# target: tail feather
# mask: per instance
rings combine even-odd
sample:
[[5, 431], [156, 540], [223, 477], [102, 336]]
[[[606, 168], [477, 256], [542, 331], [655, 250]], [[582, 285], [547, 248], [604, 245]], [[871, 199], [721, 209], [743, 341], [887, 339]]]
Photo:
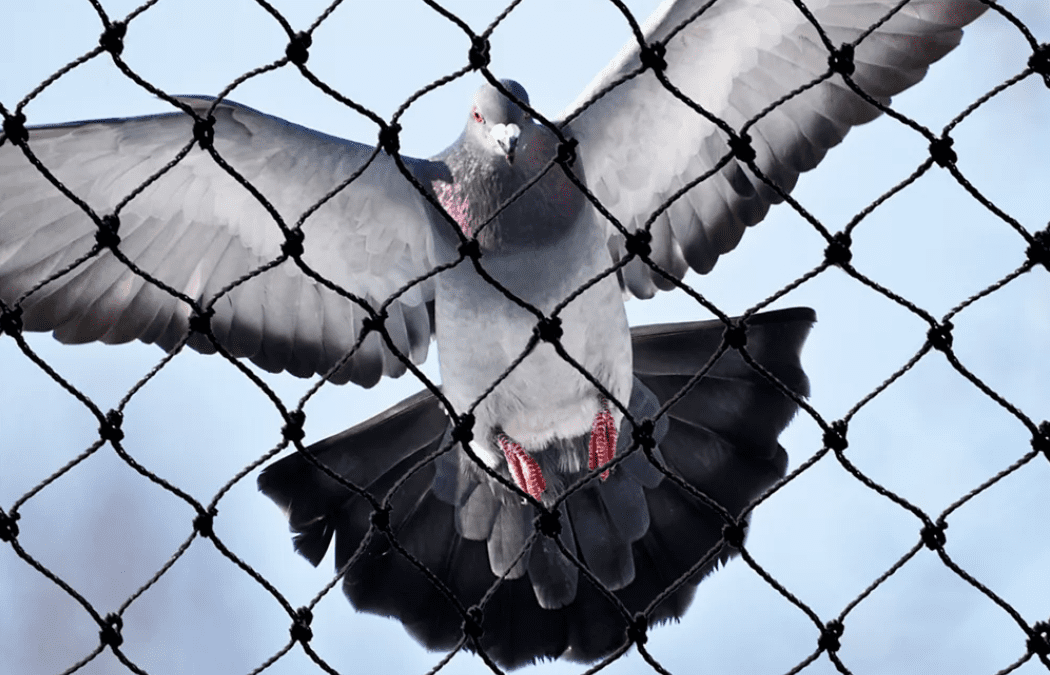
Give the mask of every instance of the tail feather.
[[[773, 384], [754, 370], [736, 350], [730, 349], [723, 353], [701, 380], [692, 386], [669, 411], [672, 418], [702, 427], [732, 443], [739, 451], [775, 453], [776, 439], [796, 412], [797, 405]], [[679, 393], [702, 368], [721, 345], [725, 325], [717, 321], [710, 321], [664, 326], [647, 326], [634, 331], [634, 367], [636, 376], [655, 394], [661, 405]], [[804, 398], [809, 392], [808, 381], [798, 360], [810, 325], [816, 320], [814, 311], [806, 308], [795, 308], [756, 315], [748, 320], [746, 348], [751, 357], [789, 390]]]
[[[333, 473], [380, 499], [401, 473], [392, 470], [395, 466], [406, 463], [411, 466], [438, 448], [449, 423], [436, 399], [428, 392], [422, 392], [403, 401], [381, 414], [345, 431], [310, 446], [310, 454]], [[296, 550], [315, 565], [320, 563], [344, 514], [344, 507], [351, 506], [350, 512], [360, 511], [364, 514], [362, 536], [372, 509], [348, 487], [324, 473], [305, 457], [296, 454], [269, 465], [259, 474], [258, 487], [288, 514]], [[379, 452], [360, 451], [371, 448], [384, 448]], [[389, 438], [397, 438], [397, 443], [388, 444]]]
[[505, 576], [510, 579], [517, 579], [525, 573], [528, 556], [525, 550], [527, 540], [532, 531], [533, 509], [530, 505], [508, 501], [499, 502], [499, 511], [491, 534], [488, 540], [488, 548], [491, 572], [498, 576]]
[[[736, 514], [753, 499], [784, 474], [787, 463], [787, 454], [774, 439], [769, 450], [732, 443], [724, 437], [697, 426], [672, 420], [667, 438], [660, 445], [667, 466], [695, 488]], [[696, 448], [703, 448], [703, 452], [697, 452]], [[726, 480], [726, 476], [731, 476], [733, 480]], [[769, 453], [773, 456], [761, 456]]]
[[[619, 535], [614, 524], [618, 516], [607, 509], [599, 493], [616, 490], [617, 486], [608, 486], [609, 490], [581, 489], [568, 500], [570, 521], [582, 560], [599, 580], [611, 590], [617, 590], [629, 584], [634, 579], [634, 567], [630, 549], [630, 541]], [[640, 488], [637, 497], [642, 509], [646, 506]], [[625, 485], [631, 481], [621, 481]]]
[[[648, 492], [647, 497], [653, 525], [647, 535], [633, 545], [636, 569], [636, 581], [617, 594], [631, 612], [646, 611], [656, 598], [673, 584], [712, 548], [720, 546], [722, 521], [720, 517], [672, 482], [666, 481], [662, 489]], [[697, 583], [715, 567], [711, 563], [651, 611], [649, 618], [650, 625], [681, 616], [690, 605]], [[719, 559], [729, 556], [720, 552]]]
[[478, 541], [486, 541], [491, 535], [499, 510], [497, 499], [489, 482], [476, 481], [471, 484], [459, 501], [453, 502], [458, 506], [456, 517], [457, 531], [465, 538]]
[[[529, 568], [529, 575], [538, 605], [546, 610], [558, 609], [572, 603], [576, 597], [579, 581], [579, 569], [562, 555], [556, 543], [550, 538], [544, 536], [537, 538], [531, 553]], [[559, 537], [569, 551], [576, 551], [576, 540], [571, 527], [563, 527]]]
[[[459, 637], [462, 618], [455, 606], [412, 562], [395, 550], [385, 534], [377, 533], [365, 546], [356, 562], [346, 569], [343, 584], [344, 591], [353, 604], [360, 610], [381, 615], [398, 617], [412, 636], [432, 648], [447, 649], [453, 647]], [[454, 565], [475, 563], [486, 558], [484, 550], [471, 552], [470, 547], [479, 543], [448, 535], [452, 516], [452, 507], [431, 496], [426, 510], [420, 510], [394, 531], [396, 538], [417, 560], [438, 575], [447, 578]], [[347, 532], [346, 545], [342, 546], [343, 536], [337, 537], [336, 564], [341, 570], [357, 551], [361, 538], [357, 532]], [[471, 596], [479, 597], [485, 590], [479, 587], [485, 580], [468, 577], [456, 579], [461, 584], [456, 593], [465, 601]]]
[[[668, 478], [638, 449], [621, 461], [607, 481], [589, 480], [560, 504], [561, 544], [627, 607], [627, 616], [543, 534], [522, 554], [536, 510], [487, 477], [457, 446], [422, 466], [389, 497], [391, 536], [454, 595], [459, 607], [379, 532], [361, 547], [373, 515], [371, 504], [298, 453], [278, 461], [260, 474], [259, 487], [288, 512], [297, 550], [317, 565], [335, 537], [337, 568], [358, 557], [345, 571], [344, 590], [357, 609], [398, 618], [415, 638], [432, 649], [450, 649], [463, 639], [463, 610], [474, 606], [495, 586], [484, 608], [479, 647], [503, 667], [515, 667], [546, 656], [592, 662], [625, 644], [628, 617], [647, 609], [650, 624], [680, 616], [690, 604], [698, 581], [735, 552], [721, 538], [725, 519], [703, 501]], [[785, 473], [787, 456], [777, 439], [798, 406], [733, 350], [727, 350], [701, 379], [655, 421], [653, 454], [662, 465], [735, 516]], [[425, 392], [368, 421], [308, 448], [318, 461], [381, 502], [409, 469], [450, 442], [450, 425], [437, 399]], [[643, 327], [632, 331], [636, 377], [628, 412], [638, 421], [650, 418], [698, 373], [721, 345], [724, 328], [720, 321]], [[749, 318], [746, 351], [796, 397], [808, 395], [808, 383], [799, 363], [799, 352], [815, 316], [811, 310], [794, 308]], [[655, 608], [648, 606], [710, 552], [710, 559]], [[631, 446], [632, 426], [624, 421], [618, 454]]]

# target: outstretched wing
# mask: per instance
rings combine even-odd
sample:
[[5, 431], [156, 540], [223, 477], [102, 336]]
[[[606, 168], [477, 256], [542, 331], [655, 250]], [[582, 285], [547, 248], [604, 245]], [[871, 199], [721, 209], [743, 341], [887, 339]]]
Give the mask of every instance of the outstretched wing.
[[[666, 2], [643, 27], [646, 43], [665, 45], [666, 80], [708, 114], [701, 114], [671, 94], [650, 68], [643, 72], [639, 44], [632, 40], [571, 107], [566, 131], [580, 142], [579, 153], [591, 190], [628, 230], [638, 230], [667, 200], [675, 200], [652, 222], [652, 261], [680, 279], [689, 267], [707, 273], [720, 255], [735, 247], [747, 227], [758, 223], [781, 196], [731, 153], [729, 131], [748, 134], [758, 170], [785, 193], [793, 188], [800, 173], [815, 167], [829, 149], [840, 142], [851, 127], [874, 119], [880, 111], [857, 95], [829, 65], [830, 52], [813, 25], [792, 0], [718, 0], [707, 6], [698, 0], [678, 0]], [[923, 78], [929, 66], [960, 42], [963, 27], [988, 8], [979, 0], [913, 0], [894, 12], [900, 0], [807, 0], [806, 4], [834, 47], [855, 44], [853, 82], [872, 98], [883, 103]], [[634, 295], [647, 298], [670, 283], [636, 258], [624, 269], [624, 282]], [[623, 236], [610, 225], [610, 246], [615, 255], [624, 256]], [[610, 86], [611, 90], [580, 111], [582, 107]], [[788, 99], [781, 99], [812, 83], [810, 87]]]
[[[26, 329], [53, 331], [59, 341], [120, 343], [138, 339], [170, 350], [186, 337], [193, 311], [186, 298], [214, 308], [211, 329], [223, 348], [270, 371], [286, 370], [301, 377], [330, 371], [354, 347], [368, 313], [363, 302], [375, 308], [433, 267], [432, 229], [441, 218], [402, 174], [391, 157], [368, 146], [328, 136], [229, 102], [220, 102], [214, 109], [214, 152], [261, 194], [290, 229], [303, 218], [303, 263], [356, 300], [323, 286], [289, 258], [230, 288], [235, 282], [281, 258], [285, 237], [272, 214], [209, 153], [194, 143], [193, 117], [182, 113], [76, 123], [29, 129], [28, 147], [53, 176], [100, 218], [115, 211], [119, 219], [119, 249], [139, 270], [169, 287], [166, 291], [138, 274], [105, 247], [96, 251], [97, 222], [30, 163], [22, 149], [0, 135], [0, 299], [9, 307], [20, 304]], [[425, 360], [431, 335], [432, 283], [425, 281], [410, 288], [389, 305], [385, 326], [398, 350], [416, 363]], [[332, 379], [372, 386], [382, 375], [399, 376], [406, 366], [387, 349], [378, 333], [372, 331]], [[409, 167], [424, 183], [440, 166], [405, 158]], [[201, 332], [191, 334], [189, 346], [208, 354], [216, 348]], [[204, 118], [213, 99], [181, 98]]]
[[[438, 398], [426, 391], [369, 420], [308, 448], [319, 463], [380, 502], [389, 495], [389, 535], [455, 597], [455, 603], [378, 529], [365, 541], [374, 519], [370, 501], [322, 471], [301, 454], [289, 455], [262, 470], [259, 488], [287, 512], [297, 550], [317, 566], [335, 539], [335, 558], [346, 593], [358, 609], [400, 619], [411, 634], [430, 648], [451, 649], [464, 637], [464, 610], [476, 605], [500, 582], [483, 605], [480, 645], [498, 664], [512, 668], [546, 656], [593, 662], [624, 644], [628, 619], [543, 533], [525, 550], [536, 511], [476, 470], [458, 447], [448, 450], [451, 427]], [[687, 386], [723, 342], [724, 323], [711, 321], [648, 326], [632, 329], [635, 380], [629, 410], [636, 420], [651, 419], [678, 391], [687, 390], [654, 424], [655, 454], [669, 471], [735, 516], [785, 473], [787, 456], [777, 439], [798, 406], [733, 350], [724, 353], [693, 387]], [[664, 476], [640, 450], [620, 462], [607, 481], [591, 480], [561, 503], [559, 541], [633, 614], [644, 611], [652, 624], [683, 615], [701, 578], [734, 553], [723, 541], [723, 518], [703, 500]], [[756, 315], [747, 321], [747, 349], [752, 358], [796, 396], [808, 395], [808, 382], [799, 362], [802, 345], [816, 316], [810, 309], [797, 308]], [[625, 450], [632, 435], [627, 421], [620, 437]]]

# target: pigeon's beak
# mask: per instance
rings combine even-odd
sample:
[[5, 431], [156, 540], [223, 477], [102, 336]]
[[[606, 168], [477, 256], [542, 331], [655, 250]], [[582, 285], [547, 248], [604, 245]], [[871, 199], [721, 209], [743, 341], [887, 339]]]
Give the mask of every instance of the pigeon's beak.
[[490, 133], [503, 152], [509, 163], [513, 164], [516, 147], [521, 133], [520, 127], [516, 124], [498, 124], [493, 126]]

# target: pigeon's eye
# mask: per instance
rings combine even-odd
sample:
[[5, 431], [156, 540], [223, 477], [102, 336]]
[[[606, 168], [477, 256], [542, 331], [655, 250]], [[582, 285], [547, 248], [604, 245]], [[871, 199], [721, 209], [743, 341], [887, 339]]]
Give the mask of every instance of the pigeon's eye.
[[484, 123], [484, 118], [477, 108], [474, 108], [473, 113], [473, 118], [478, 124]]

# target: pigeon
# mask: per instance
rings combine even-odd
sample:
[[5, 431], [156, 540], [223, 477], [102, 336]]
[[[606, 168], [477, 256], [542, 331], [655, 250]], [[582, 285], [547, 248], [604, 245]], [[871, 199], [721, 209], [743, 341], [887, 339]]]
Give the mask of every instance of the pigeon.
[[868, 121], [960, 41], [963, 27], [987, 9], [980, 0], [824, 0], [799, 6], [788, 0], [667, 1], [567, 111], [551, 121], [532, 108], [524, 86], [489, 73], [466, 109], [465, 130], [447, 150], [425, 161], [399, 154], [395, 126], [383, 125], [377, 147], [325, 135], [221, 98], [175, 97], [176, 113], [35, 127], [5, 110], [0, 147], [0, 316], [5, 332], [50, 331], [63, 343], [140, 341], [248, 359], [265, 370], [368, 387], [416, 368], [436, 341], [442, 381], [371, 420], [305, 448], [291, 431], [297, 451], [262, 470], [258, 487], [287, 512], [298, 552], [317, 565], [332, 546], [345, 593], [358, 609], [398, 618], [413, 637], [434, 650], [467, 647], [510, 669], [547, 657], [591, 662], [644, 642], [648, 627], [684, 614], [701, 579], [741, 549], [751, 509], [785, 474], [788, 456], [777, 439], [810, 391], [799, 354], [816, 315], [803, 307], [695, 322], [628, 328], [623, 300], [677, 287], [688, 270], [704, 274], [854, 126]]

